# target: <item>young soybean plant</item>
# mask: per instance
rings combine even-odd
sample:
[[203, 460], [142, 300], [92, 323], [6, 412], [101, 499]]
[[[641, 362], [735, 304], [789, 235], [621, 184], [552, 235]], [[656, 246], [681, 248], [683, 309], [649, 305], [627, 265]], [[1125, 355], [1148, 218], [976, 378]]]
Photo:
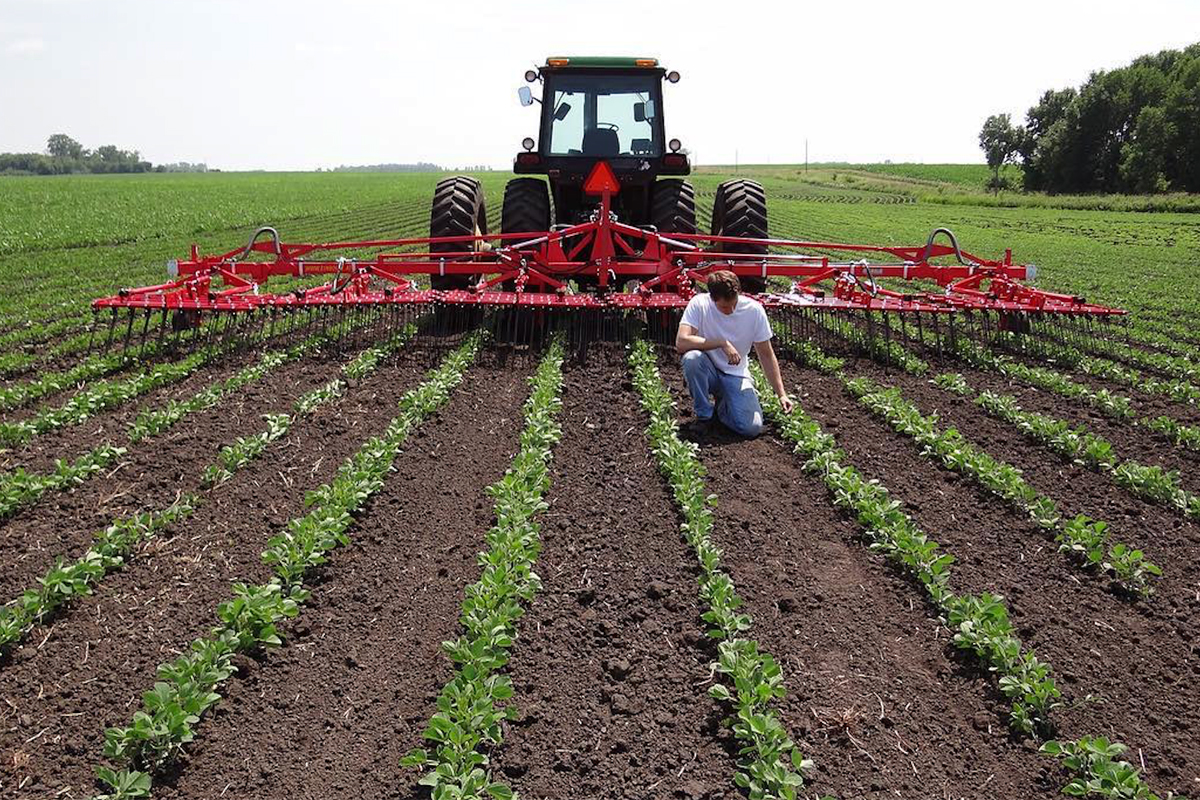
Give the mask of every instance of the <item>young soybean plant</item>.
[[550, 485], [549, 467], [553, 448], [563, 434], [557, 419], [561, 406], [563, 344], [555, 339], [531, 380], [532, 390], [524, 406], [525, 427], [521, 435], [520, 450], [502, 479], [486, 490], [495, 500], [495, 524], [487, 534], [488, 549], [479, 556], [484, 569], [480, 580], [467, 588], [460, 619], [465, 633], [442, 646], [457, 666], [453, 679], [443, 688], [423, 737], [436, 745], [433, 753], [416, 748], [401, 760], [403, 766], [429, 770], [419, 783], [432, 788], [433, 797], [471, 799], [486, 796], [499, 800], [516, 796], [508, 784], [491, 779], [484, 749], [502, 743], [502, 723], [514, 708], [500, 705], [514, 694], [509, 677], [501, 673], [515, 639], [517, 622], [541, 584], [533, 568], [540, 546], [538, 517], [548, 506], [543, 498]]
[[684, 519], [683, 532], [701, 565], [700, 592], [707, 609], [702, 617], [709, 627], [708, 635], [718, 641], [718, 659], [713, 668], [725, 681], [710, 687], [710, 696], [732, 706], [736, 714], [727, 720], [741, 745], [735, 783], [747, 791], [751, 800], [794, 800], [804, 785], [804, 773], [814, 765], [796, 747], [773, 706], [785, 693], [782, 672], [774, 657], [760, 649], [757, 642], [744, 636], [751, 626], [751, 618], [738, 610], [742, 603], [728, 574], [721, 569], [721, 550], [711, 541], [714, 496], [707, 493], [703, 467], [696, 455], [696, 445], [679, 439], [672, 398], [663, 384], [651, 345], [643, 340], [635, 343], [629, 354], [634, 383], [650, 421], [646, 431], [660, 470], [667, 480]]

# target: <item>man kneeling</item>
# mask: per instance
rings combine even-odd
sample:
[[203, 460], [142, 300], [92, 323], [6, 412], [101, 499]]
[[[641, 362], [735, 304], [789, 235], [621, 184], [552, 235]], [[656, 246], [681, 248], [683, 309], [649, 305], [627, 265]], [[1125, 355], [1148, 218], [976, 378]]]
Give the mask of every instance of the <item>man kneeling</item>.
[[727, 428], [742, 436], [755, 437], [764, 430], [762, 409], [747, 367], [747, 359], [752, 343], [769, 383], [786, 411], [790, 413], [793, 404], [784, 387], [777, 359], [771, 343], [772, 331], [763, 306], [755, 300], [740, 295], [740, 282], [734, 273], [724, 270], [711, 272], [707, 280], [708, 292], [695, 295], [688, 303], [677, 332], [676, 349], [682, 356], [682, 367], [693, 401], [696, 418], [687, 431], [694, 438], [708, 434], [714, 413], [713, 397], [716, 401], [716, 415]]

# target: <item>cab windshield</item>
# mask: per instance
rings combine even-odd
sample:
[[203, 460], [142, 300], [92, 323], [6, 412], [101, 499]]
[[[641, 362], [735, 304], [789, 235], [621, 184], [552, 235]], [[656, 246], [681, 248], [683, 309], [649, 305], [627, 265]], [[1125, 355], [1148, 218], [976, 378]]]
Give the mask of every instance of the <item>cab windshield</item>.
[[632, 157], [658, 157], [662, 151], [656, 105], [657, 75], [571, 75], [558, 74], [552, 80], [552, 103], [546, 110], [550, 120], [549, 156]]

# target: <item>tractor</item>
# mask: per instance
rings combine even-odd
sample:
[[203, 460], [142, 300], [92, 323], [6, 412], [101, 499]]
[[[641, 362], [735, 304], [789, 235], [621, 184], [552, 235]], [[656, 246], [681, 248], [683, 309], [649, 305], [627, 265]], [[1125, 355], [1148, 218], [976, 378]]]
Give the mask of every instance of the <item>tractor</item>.
[[[526, 138], [512, 165], [516, 176], [505, 187], [501, 216], [501, 233], [534, 233], [586, 222], [600, 206], [599, 198], [584, 191], [584, 183], [600, 161], [608, 164], [621, 189], [613, 194], [611, 209], [624, 223], [666, 234], [697, 234], [695, 189], [687, 179], [692, 167], [679, 139], [666, 139], [663, 96], [664, 83], [678, 83], [679, 72], [665, 70], [655, 58], [601, 57], [550, 57], [542, 67], [525, 72], [527, 83], [542, 83], [542, 97], [537, 99], [527, 85], [518, 91], [522, 106], [541, 105], [538, 139]], [[432, 200], [430, 237], [455, 237], [487, 234], [486, 203], [482, 186], [476, 178], [460, 175], [439, 181]], [[765, 191], [759, 183], [736, 178], [720, 184], [714, 197], [712, 235], [753, 239], [769, 238]], [[433, 289], [467, 289], [473, 276], [451, 275], [431, 277]], [[764, 244], [722, 244], [726, 252], [766, 253]], [[766, 288], [763, 278], [743, 277], [744, 289], [757, 293]], [[432, 245], [432, 252], [462, 249], [459, 244]]]

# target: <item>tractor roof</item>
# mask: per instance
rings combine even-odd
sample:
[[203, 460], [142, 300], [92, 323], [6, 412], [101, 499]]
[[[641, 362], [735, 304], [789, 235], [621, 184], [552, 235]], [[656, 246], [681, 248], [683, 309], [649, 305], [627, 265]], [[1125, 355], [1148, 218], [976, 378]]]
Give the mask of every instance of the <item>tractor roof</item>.
[[612, 68], [616, 69], [645, 68], [652, 69], [659, 68], [659, 62], [657, 58], [632, 57], [576, 56], [577, 57], [556, 56], [547, 58], [545, 68], [569, 68], [573, 67], [590, 68]]

